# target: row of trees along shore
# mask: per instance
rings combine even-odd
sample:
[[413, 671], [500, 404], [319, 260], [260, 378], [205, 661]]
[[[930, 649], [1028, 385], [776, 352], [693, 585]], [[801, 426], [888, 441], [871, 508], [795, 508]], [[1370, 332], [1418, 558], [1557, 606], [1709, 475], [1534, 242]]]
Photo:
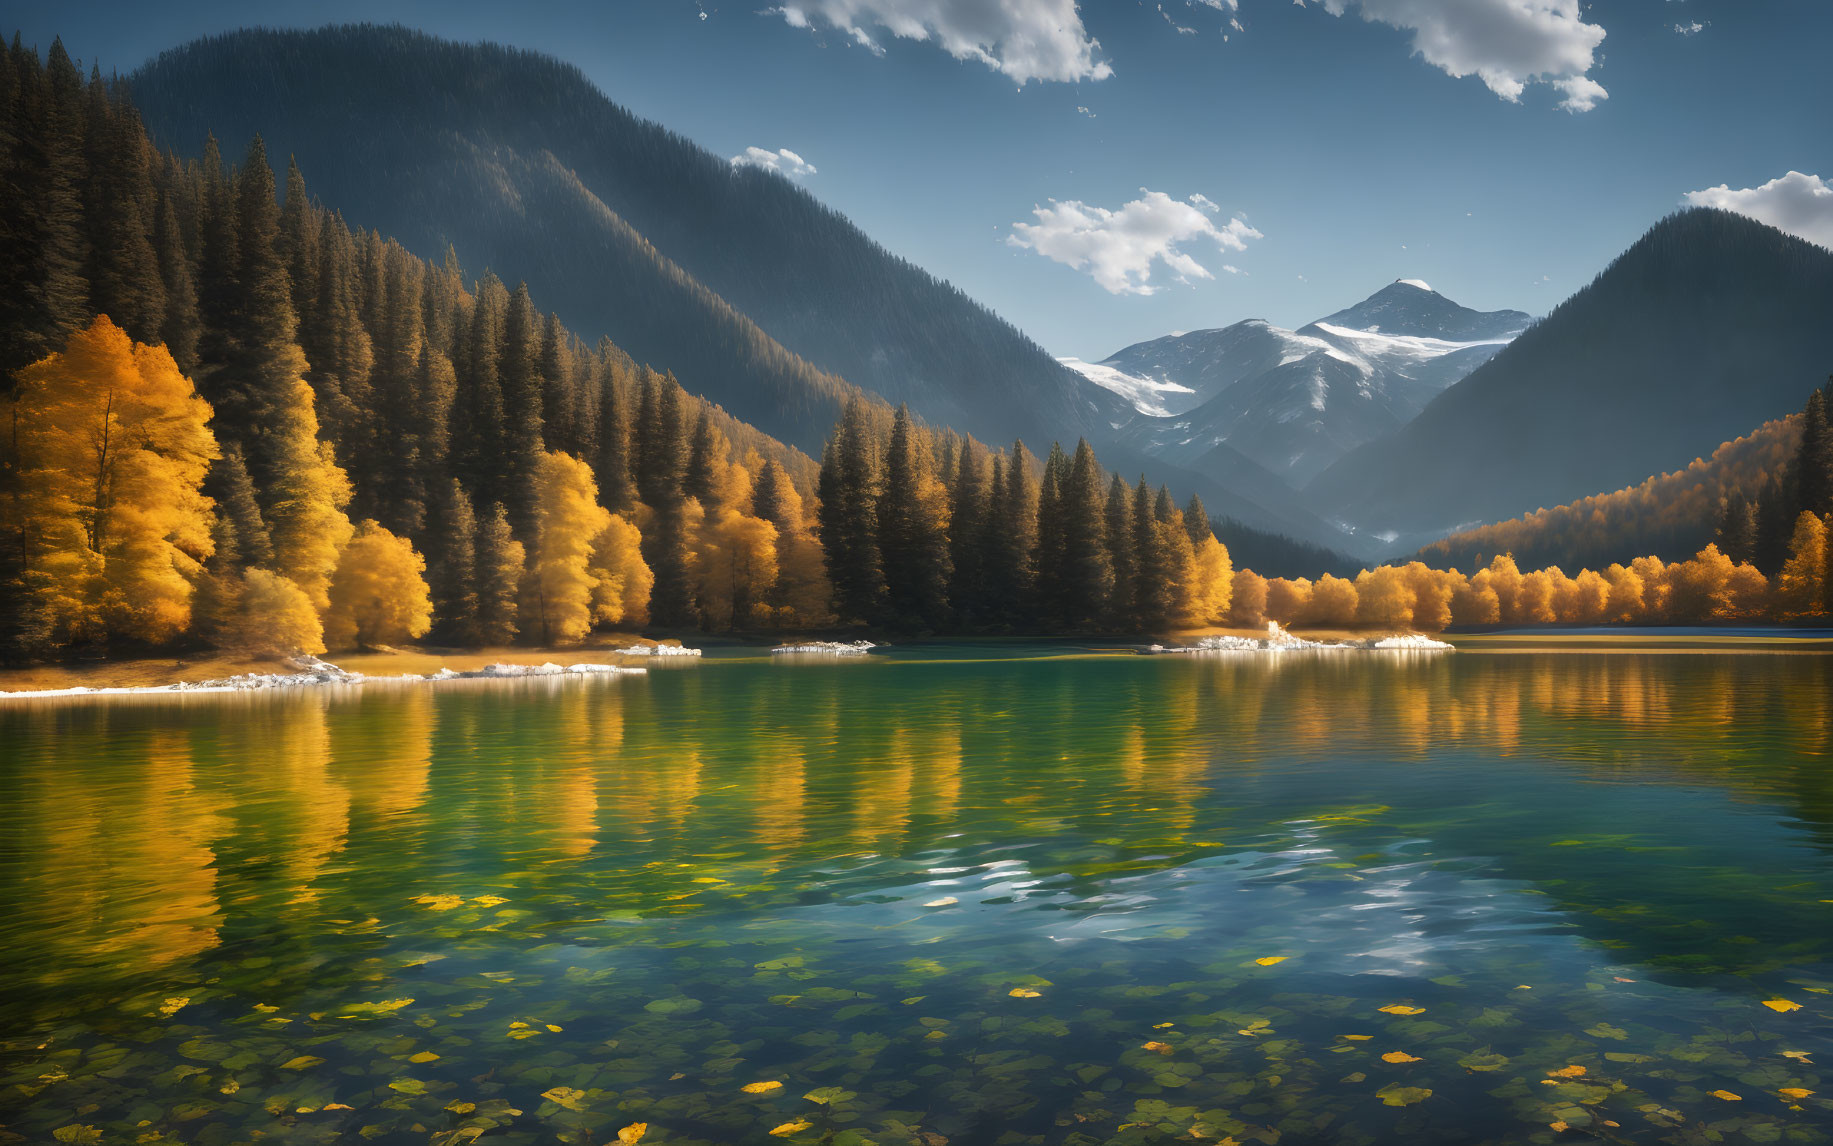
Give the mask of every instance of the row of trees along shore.
[[203, 643], [242, 652], [312, 652], [430, 638], [460, 645], [580, 643], [596, 628], [723, 632], [867, 627], [905, 632], [1147, 632], [1232, 622], [1436, 629], [1446, 625], [1575, 620], [1645, 621], [1812, 615], [1826, 606], [1826, 520], [1806, 513], [1776, 585], [1712, 547], [1688, 563], [1640, 562], [1571, 578], [1555, 569], [1523, 574], [1504, 556], [1470, 577], [1417, 564], [1342, 578], [1269, 581], [1233, 567], [1202, 504], [1104, 472], [1087, 442], [1037, 461], [1021, 443], [997, 450], [859, 396], [849, 402], [818, 464], [631, 360], [606, 339], [591, 347], [488, 273], [467, 285], [454, 253], [434, 264], [310, 201], [300, 171], [290, 164], [281, 198], [260, 139], [231, 170], [210, 140], [196, 163], [154, 150], [122, 86], [82, 75], [57, 43], [44, 63], [16, 40], [0, 57], [0, 366], [7, 378], [0, 438], [0, 648], [11, 658]]

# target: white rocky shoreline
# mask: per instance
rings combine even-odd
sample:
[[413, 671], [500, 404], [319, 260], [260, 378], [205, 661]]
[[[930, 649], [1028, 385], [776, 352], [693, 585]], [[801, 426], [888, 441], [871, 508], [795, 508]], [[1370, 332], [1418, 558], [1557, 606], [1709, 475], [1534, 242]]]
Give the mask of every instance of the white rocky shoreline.
[[313, 656], [297, 656], [284, 662], [291, 672], [237, 674], [230, 677], [155, 686], [72, 687], [59, 689], [0, 691], [0, 700], [95, 696], [234, 693], [326, 685], [361, 685], [367, 683], [439, 683], [462, 680], [553, 678], [617, 675], [640, 675], [648, 672], [644, 667], [593, 663], [524, 665], [500, 662], [465, 671], [444, 669], [432, 674], [371, 675], [349, 671]]
[[865, 640], [858, 640], [852, 642], [816, 641], [799, 644], [777, 646], [771, 649], [772, 655], [806, 655], [861, 656], [866, 655], [870, 650], [879, 646], [873, 642]]
[[1266, 638], [1254, 638], [1225, 635], [1205, 637], [1191, 645], [1181, 646], [1152, 645], [1145, 651], [1156, 655], [1248, 652], [1277, 653], [1299, 651], [1454, 651], [1454, 645], [1417, 634], [1395, 635], [1351, 641], [1326, 642], [1305, 640], [1286, 631], [1276, 622], [1268, 622]]

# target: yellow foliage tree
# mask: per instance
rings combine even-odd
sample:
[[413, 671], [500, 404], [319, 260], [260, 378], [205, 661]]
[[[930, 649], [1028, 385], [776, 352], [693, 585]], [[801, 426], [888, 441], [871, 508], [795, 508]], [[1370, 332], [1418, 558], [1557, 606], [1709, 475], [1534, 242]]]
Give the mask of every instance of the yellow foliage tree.
[[1614, 563], [1604, 571], [1603, 577], [1610, 588], [1604, 614], [1604, 620], [1620, 623], [1629, 623], [1637, 620], [1643, 615], [1645, 586], [1641, 576], [1635, 571], [1620, 564]]
[[1494, 625], [1501, 623], [1501, 608], [1498, 595], [1493, 585], [1490, 571], [1485, 569], [1455, 587], [1451, 602], [1451, 615], [1453, 623], [1473, 626]]
[[1793, 619], [1823, 616], [1826, 610], [1826, 585], [1828, 557], [1828, 521], [1810, 512], [1804, 511], [1797, 517], [1790, 546], [1790, 556], [1778, 576], [1776, 591], [1777, 608], [1781, 616]]
[[654, 584], [654, 574], [640, 555], [641, 534], [637, 527], [616, 514], [611, 514], [605, 527], [593, 541], [588, 569], [595, 582], [592, 591], [592, 615], [595, 623], [639, 625], [647, 623], [649, 598]]
[[1517, 624], [1553, 624], [1559, 619], [1555, 607], [1557, 592], [1564, 579], [1563, 572], [1554, 567], [1529, 573], [1521, 577], [1512, 616], [1505, 613], [1505, 619]]
[[1318, 626], [1337, 627], [1353, 626], [1357, 620], [1359, 600], [1355, 582], [1326, 573], [1314, 584], [1302, 619], [1305, 623]]
[[251, 655], [269, 655], [320, 654], [326, 651], [319, 614], [309, 596], [288, 578], [264, 569], [244, 570], [237, 609], [220, 627], [214, 638], [220, 648]]
[[15, 468], [14, 495], [5, 507], [7, 532], [20, 542], [27, 583], [60, 641], [111, 636], [159, 642], [174, 638], [190, 625], [194, 581], [213, 547], [211, 502], [199, 491], [218, 446], [207, 424], [212, 412], [163, 346], [135, 344], [104, 315], [70, 336], [65, 348], [20, 371], [10, 409]]
[[1667, 565], [1657, 556], [1636, 557], [1628, 568], [1642, 586], [1641, 608], [1637, 618], [1641, 621], [1651, 623], [1666, 620], [1669, 614], [1670, 582]]
[[1180, 623], [1190, 626], [1214, 625], [1226, 621], [1230, 612], [1235, 574], [1230, 556], [1225, 546], [1212, 535], [1206, 535], [1193, 548], [1188, 580], [1189, 589], [1186, 595], [1186, 611]]
[[1586, 568], [1572, 582], [1573, 586], [1568, 605], [1562, 611], [1562, 617], [1571, 623], [1586, 625], [1600, 624], [1606, 619], [1611, 601], [1612, 586], [1604, 576]]
[[1356, 578], [1357, 602], [1356, 620], [1364, 625], [1394, 631], [1412, 629], [1416, 593], [1407, 572], [1396, 566], [1383, 566], [1365, 570]]
[[1710, 544], [1691, 560], [1669, 566], [1666, 571], [1669, 589], [1668, 618], [1681, 623], [1729, 619], [1739, 616], [1750, 591], [1748, 584], [1735, 577], [1736, 565], [1714, 544]]
[[1447, 571], [1435, 570], [1421, 562], [1415, 560], [1405, 567], [1406, 580], [1413, 593], [1412, 625], [1415, 630], [1428, 633], [1439, 632], [1452, 623], [1453, 601], [1458, 591], [1467, 584], [1463, 575], [1454, 570]]
[[542, 452], [535, 473], [534, 542], [523, 584], [518, 614], [524, 634], [535, 636], [545, 645], [578, 643], [590, 632], [593, 616], [593, 591], [597, 580], [591, 571], [592, 545], [609, 526], [613, 515], [598, 505], [596, 484], [590, 467], [567, 453]]
[[1474, 584], [1480, 578], [1485, 587], [1495, 594], [1500, 622], [1517, 623], [1520, 618], [1519, 597], [1522, 590], [1523, 577], [1512, 555], [1502, 554], [1493, 558], [1490, 565], [1472, 578]]
[[335, 461], [331, 444], [318, 439], [319, 425], [309, 384], [298, 376], [289, 383], [288, 416], [277, 423], [278, 440], [272, 444], [277, 462], [263, 513], [271, 532], [274, 568], [304, 590], [322, 614], [330, 607], [329, 586], [341, 552], [354, 531], [343, 509], [351, 501], [352, 487], [345, 472]]
[[1268, 615], [1268, 581], [1253, 571], [1245, 568], [1235, 574], [1232, 580], [1229, 622], [1237, 627], [1258, 628], [1264, 625]]
[[1284, 626], [1290, 626], [1298, 622], [1306, 613], [1313, 589], [1313, 583], [1307, 578], [1296, 579], [1277, 578], [1267, 581], [1266, 588], [1265, 617]]
[[425, 561], [406, 539], [397, 536], [373, 520], [366, 520], [356, 527], [353, 537], [344, 548], [329, 587], [329, 607], [324, 618], [324, 642], [332, 649], [371, 648], [421, 637], [430, 629], [432, 616], [430, 590], [425, 578]]
[[831, 608], [832, 593], [823, 550], [812, 529], [810, 510], [781, 467], [771, 460], [761, 471], [753, 511], [776, 526], [777, 578], [769, 598], [772, 622], [779, 628], [825, 627], [835, 623]]
[[704, 622], [713, 629], [731, 629], [755, 623], [778, 574], [777, 529], [772, 523], [735, 509], [729, 504], [703, 520], [697, 536], [695, 567], [698, 575], [698, 598]]

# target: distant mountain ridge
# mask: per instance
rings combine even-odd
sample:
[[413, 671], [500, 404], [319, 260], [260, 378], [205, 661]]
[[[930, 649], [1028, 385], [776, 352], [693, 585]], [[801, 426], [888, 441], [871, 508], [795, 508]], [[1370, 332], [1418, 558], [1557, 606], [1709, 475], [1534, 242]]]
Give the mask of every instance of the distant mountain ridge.
[[1086, 386], [1023, 334], [948, 284], [892, 254], [802, 189], [771, 173], [739, 167], [618, 106], [572, 66], [538, 54], [491, 45], [452, 43], [400, 27], [362, 25], [303, 31], [246, 30], [201, 40], [161, 54], [132, 77], [136, 99], [157, 140], [193, 153], [208, 132], [236, 142], [261, 132], [275, 155], [295, 154], [316, 191], [358, 224], [383, 230], [429, 258], [454, 245], [466, 266], [533, 283], [567, 323], [587, 336], [607, 334], [641, 360], [667, 365], [726, 408], [799, 445], [813, 448], [833, 423], [837, 377], [985, 440], [1111, 438], [1125, 405]]
[[1122, 432], [1123, 440], [1152, 456], [1207, 473], [1225, 448], [1231, 466], [1239, 454], [1297, 488], [1355, 447], [1400, 429], [1435, 396], [1485, 362], [1529, 325], [1532, 317], [1521, 311], [1478, 312], [1451, 301], [1418, 280], [1399, 280], [1353, 306], [1291, 332], [1254, 318], [1227, 327], [1172, 335], [1129, 346], [1097, 364], [1069, 362], [1093, 382], [1130, 400], [1136, 411]]
[[566, 324], [589, 338], [605, 333], [636, 360], [673, 371], [687, 388], [784, 441], [816, 453], [849, 394], [862, 391], [990, 443], [1090, 440], [1113, 469], [1200, 493], [1216, 510], [1256, 527], [1327, 544], [1337, 532], [1302, 505], [1291, 489], [1245, 458], [1198, 473], [1143, 454], [1118, 438], [1131, 413], [1124, 399], [1086, 382], [1009, 324], [953, 287], [884, 249], [841, 216], [781, 176], [731, 163], [615, 104], [571, 65], [534, 53], [492, 45], [449, 42], [396, 26], [342, 25], [311, 31], [249, 30], [203, 39], [161, 54], [132, 77], [136, 100], [158, 143], [194, 155], [210, 132], [234, 145], [259, 132], [275, 156], [296, 155], [313, 191], [359, 225], [379, 229], [435, 261], [451, 246], [469, 273], [490, 269], [510, 283], [525, 279]]
[[1359, 447], [1318, 476], [1305, 490], [1313, 507], [1366, 533], [1395, 535], [1410, 548], [1486, 521], [1497, 521], [1640, 482], [1649, 474], [1671, 472], [1756, 426], [1798, 410], [1803, 394], [1833, 371], [1833, 253], [1741, 215], [1695, 207], [1660, 221], [1585, 287], [1490, 360], [1434, 399], [1420, 415], [1394, 434]]

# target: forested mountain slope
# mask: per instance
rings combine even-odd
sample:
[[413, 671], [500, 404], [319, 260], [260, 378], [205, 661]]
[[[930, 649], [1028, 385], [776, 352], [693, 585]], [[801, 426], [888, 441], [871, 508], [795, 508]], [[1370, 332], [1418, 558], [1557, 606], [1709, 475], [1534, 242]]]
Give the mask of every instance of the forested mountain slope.
[[1440, 535], [1466, 524], [1498, 520], [1625, 486], [1709, 453], [1721, 443], [1799, 408], [1804, 388], [1833, 369], [1833, 253], [1749, 219], [1718, 210], [1696, 209], [1675, 214], [1654, 227], [1591, 283], [1462, 381], [1445, 391], [1403, 430], [1357, 449], [1319, 476], [1306, 490], [1317, 508], [1366, 530]]
[[[1651, 477], [1637, 485], [1470, 530], [1459, 532], [1421, 549], [1419, 558], [1436, 567], [1477, 568], [1498, 554], [1512, 554], [1522, 567], [1600, 568], [1649, 554], [1670, 561], [1688, 558], [1713, 539], [1733, 499], [1754, 500], [1771, 488], [1780, 488], [1788, 463], [1801, 442], [1799, 414], [1767, 423], [1680, 470]], [[1792, 525], [1792, 520], [1772, 524], [1772, 533]], [[1773, 562], [1759, 562], [1767, 573], [1774, 573]]]
[[467, 265], [490, 268], [507, 281], [527, 280], [581, 336], [609, 335], [640, 361], [666, 362], [695, 377], [706, 395], [790, 441], [812, 449], [835, 420], [834, 374], [940, 423], [992, 440], [1106, 439], [1124, 404], [1081, 381], [1018, 331], [954, 288], [886, 250], [806, 192], [774, 174], [738, 167], [612, 102], [574, 67], [537, 54], [490, 45], [450, 43], [399, 27], [343, 26], [308, 32], [249, 30], [203, 40], [164, 53], [134, 75], [135, 96], [157, 142], [189, 151], [209, 132], [237, 141], [262, 132], [275, 156], [295, 155], [320, 194], [360, 225], [388, 233], [427, 258], [455, 246]]

